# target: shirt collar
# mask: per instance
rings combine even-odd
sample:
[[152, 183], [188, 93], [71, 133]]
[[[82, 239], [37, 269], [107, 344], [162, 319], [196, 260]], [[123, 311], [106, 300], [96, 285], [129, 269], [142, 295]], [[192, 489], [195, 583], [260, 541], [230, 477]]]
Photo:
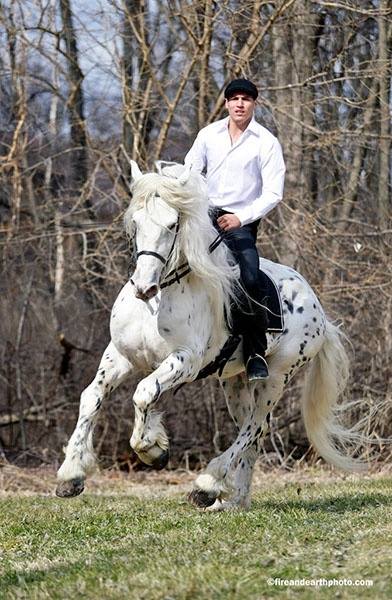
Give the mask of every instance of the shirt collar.
[[[254, 115], [244, 133], [249, 132], [255, 135], [259, 136], [258, 124], [254, 117]], [[223, 131], [227, 130], [228, 126], [229, 118], [227, 115], [227, 117], [221, 120], [219, 130]]]

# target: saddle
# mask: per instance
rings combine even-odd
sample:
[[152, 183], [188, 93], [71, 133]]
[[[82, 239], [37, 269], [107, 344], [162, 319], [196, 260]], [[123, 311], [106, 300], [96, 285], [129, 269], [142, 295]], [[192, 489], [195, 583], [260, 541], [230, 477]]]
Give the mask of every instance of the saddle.
[[[275, 283], [267, 273], [263, 270], [263, 274], [266, 279], [267, 283], [266, 287], [267, 291], [265, 298], [265, 307], [268, 313], [268, 323], [267, 332], [273, 333], [282, 332], [284, 329], [284, 321], [282, 303], [280, 293]], [[203, 368], [197, 375], [196, 380], [205, 378], [217, 372], [220, 377], [226, 364], [237, 348], [241, 340], [241, 336], [232, 333], [229, 337], [214, 360]], [[229, 330], [228, 324], [226, 323]]]

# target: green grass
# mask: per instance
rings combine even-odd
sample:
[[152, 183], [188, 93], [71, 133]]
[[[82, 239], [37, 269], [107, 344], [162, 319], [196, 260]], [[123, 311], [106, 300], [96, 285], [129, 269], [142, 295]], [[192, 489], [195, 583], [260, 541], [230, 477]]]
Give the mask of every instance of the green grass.
[[252, 600], [277, 597], [296, 598], [313, 598], [313, 588], [274, 586], [268, 584], [268, 578], [374, 579], [372, 588], [330, 587], [319, 591], [323, 598], [392, 598], [391, 570], [392, 562], [392, 527], [391, 522], [392, 480], [384, 478], [326, 481], [317, 478], [300, 484], [282, 482], [276, 474], [270, 481], [267, 489], [255, 492], [251, 510], [247, 512], [210, 514], [198, 511], [185, 503], [181, 495], [159, 499], [128, 495], [96, 496], [88, 493], [72, 500], [62, 500], [51, 497], [12, 495], [0, 499], [0, 598], [5, 600], [17, 598], [40, 599], [90, 598], [99, 599], [241, 599]]

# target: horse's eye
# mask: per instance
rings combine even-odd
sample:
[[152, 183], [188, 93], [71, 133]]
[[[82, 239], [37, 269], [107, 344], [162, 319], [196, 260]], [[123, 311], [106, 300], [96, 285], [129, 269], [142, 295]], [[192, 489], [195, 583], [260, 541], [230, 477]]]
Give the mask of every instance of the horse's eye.
[[177, 223], [174, 223], [167, 228], [171, 231], [176, 227]]

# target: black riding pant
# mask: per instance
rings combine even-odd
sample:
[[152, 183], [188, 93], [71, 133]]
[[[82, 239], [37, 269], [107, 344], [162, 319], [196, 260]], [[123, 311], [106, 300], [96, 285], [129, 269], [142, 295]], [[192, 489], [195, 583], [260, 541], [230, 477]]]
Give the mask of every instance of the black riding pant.
[[216, 229], [223, 234], [223, 241], [228, 246], [240, 268], [241, 284], [246, 293], [240, 295], [239, 304], [232, 307], [233, 332], [244, 335], [244, 350], [245, 358], [254, 353], [264, 354], [267, 345], [266, 338], [266, 331], [268, 324], [267, 312], [261, 305], [265, 305], [267, 292], [265, 276], [259, 269], [259, 256], [256, 243], [259, 220], [239, 228], [224, 232], [220, 229], [217, 223], [218, 218], [229, 211], [216, 208], [211, 210], [212, 221]]

